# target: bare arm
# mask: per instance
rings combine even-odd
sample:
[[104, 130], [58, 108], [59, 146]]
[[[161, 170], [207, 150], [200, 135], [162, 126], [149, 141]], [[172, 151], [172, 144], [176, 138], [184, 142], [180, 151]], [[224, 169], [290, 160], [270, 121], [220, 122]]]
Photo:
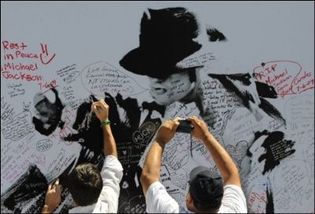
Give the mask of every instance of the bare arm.
[[172, 120], [168, 120], [163, 123], [159, 129], [149, 150], [146, 157], [143, 168], [140, 180], [142, 185], [144, 195], [145, 195], [150, 185], [156, 181], [160, 180], [160, 172], [162, 156], [164, 150], [165, 144], [169, 142], [172, 139], [176, 132], [176, 130], [179, 124], [177, 117], [176, 119]]
[[210, 152], [223, 178], [224, 182], [224, 184], [233, 184], [238, 186], [242, 186], [241, 185], [238, 169], [235, 164], [233, 160], [226, 150], [224, 148], [215, 138], [209, 131], [207, 126], [205, 122], [201, 120], [194, 116], [187, 119], [192, 122], [192, 123], [195, 128], [194, 128], [192, 133], [194, 137], [202, 140]]
[[108, 118], [109, 107], [105, 102], [103, 99], [100, 100], [96, 102], [93, 102], [91, 106], [92, 110], [96, 115], [101, 122], [102, 123], [102, 127], [104, 139], [104, 151], [103, 151], [105, 156], [108, 155], [112, 155], [116, 157], [118, 156], [117, 151], [115, 139], [114, 139]]

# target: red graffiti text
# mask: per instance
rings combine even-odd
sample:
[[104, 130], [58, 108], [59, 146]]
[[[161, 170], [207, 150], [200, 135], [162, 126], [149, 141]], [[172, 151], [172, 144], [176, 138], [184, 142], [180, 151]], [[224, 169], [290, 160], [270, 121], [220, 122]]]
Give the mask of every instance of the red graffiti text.
[[277, 61], [264, 62], [260, 66], [256, 66], [253, 70], [254, 77], [259, 81], [263, 82], [274, 87], [278, 95], [283, 97], [288, 95], [299, 94], [310, 89], [314, 88], [314, 78], [311, 72], [305, 71], [299, 63], [293, 61], [287, 60], [281, 60]]

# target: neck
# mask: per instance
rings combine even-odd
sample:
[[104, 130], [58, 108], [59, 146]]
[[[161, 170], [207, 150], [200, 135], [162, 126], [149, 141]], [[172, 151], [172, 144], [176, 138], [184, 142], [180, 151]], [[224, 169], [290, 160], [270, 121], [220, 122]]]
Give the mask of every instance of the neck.
[[199, 110], [201, 115], [203, 115], [204, 112], [201, 98], [197, 92], [196, 82], [193, 82], [192, 88], [190, 92], [183, 98], [179, 101], [186, 104], [188, 103], [195, 102], [197, 107]]
[[192, 82], [190, 92], [184, 97], [179, 101], [183, 103], [188, 103], [196, 101], [195, 100], [197, 95], [196, 90], [196, 82]]

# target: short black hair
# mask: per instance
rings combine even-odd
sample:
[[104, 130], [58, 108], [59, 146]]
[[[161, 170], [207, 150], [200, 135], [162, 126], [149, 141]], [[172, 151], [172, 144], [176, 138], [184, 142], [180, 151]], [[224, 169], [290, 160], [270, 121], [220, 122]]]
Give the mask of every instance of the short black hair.
[[74, 201], [80, 206], [85, 206], [90, 205], [97, 202], [99, 196], [101, 192], [103, 185], [102, 178], [99, 169], [94, 165], [90, 163], [85, 163], [77, 166], [70, 174], [68, 179], [69, 183], [68, 188], [72, 196]]

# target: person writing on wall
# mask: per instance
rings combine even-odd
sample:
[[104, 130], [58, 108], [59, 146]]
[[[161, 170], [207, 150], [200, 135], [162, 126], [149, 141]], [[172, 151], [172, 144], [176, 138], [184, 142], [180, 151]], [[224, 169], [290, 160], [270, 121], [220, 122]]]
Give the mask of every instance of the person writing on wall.
[[[210, 176], [210, 170], [202, 166], [195, 167], [190, 173], [189, 188], [186, 198], [186, 205], [189, 211], [195, 212], [218, 213], [246, 213], [247, 209], [246, 200], [243, 192], [241, 188], [241, 182], [238, 170], [235, 164], [229, 154], [213, 136], [209, 131], [205, 122], [195, 116], [186, 119], [193, 125], [192, 136], [201, 140], [210, 152], [219, 170], [222, 177], [214, 178]], [[147, 213], [179, 213], [179, 205], [168, 193], [165, 187], [159, 182], [162, 156], [165, 146], [174, 136], [179, 125], [179, 118], [165, 121], [160, 127], [148, 152], [145, 160], [141, 177], [141, 182], [146, 201]]]
[[[103, 167], [100, 172], [97, 167], [89, 163], [80, 164], [71, 172], [68, 178], [70, 184], [68, 187], [71, 194], [76, 205], [77, 206], [69, 210], [69, 213], [116, 213], [118, 209], [118, 201], [120, 189], [119, 184], [123, 175], [123, 168], [117, 157], [118, 156], [117, 152], [116, 143], [111, 131], [110, 122], [108, 118], [109, 107], [102, 98], [101, 101], [93, 102], [91, 106], [92, 110], [100, 121], [101, 121], [104, 138], [104, 151], [105, 159]], [[42, 213], [52, 213], [60, 203], [61, 199], [60, 193], [61, 193], [60, 186], [57, 180], [54, 185], [49, 185], [45, 200], [45, 204], [42, 210]]]

